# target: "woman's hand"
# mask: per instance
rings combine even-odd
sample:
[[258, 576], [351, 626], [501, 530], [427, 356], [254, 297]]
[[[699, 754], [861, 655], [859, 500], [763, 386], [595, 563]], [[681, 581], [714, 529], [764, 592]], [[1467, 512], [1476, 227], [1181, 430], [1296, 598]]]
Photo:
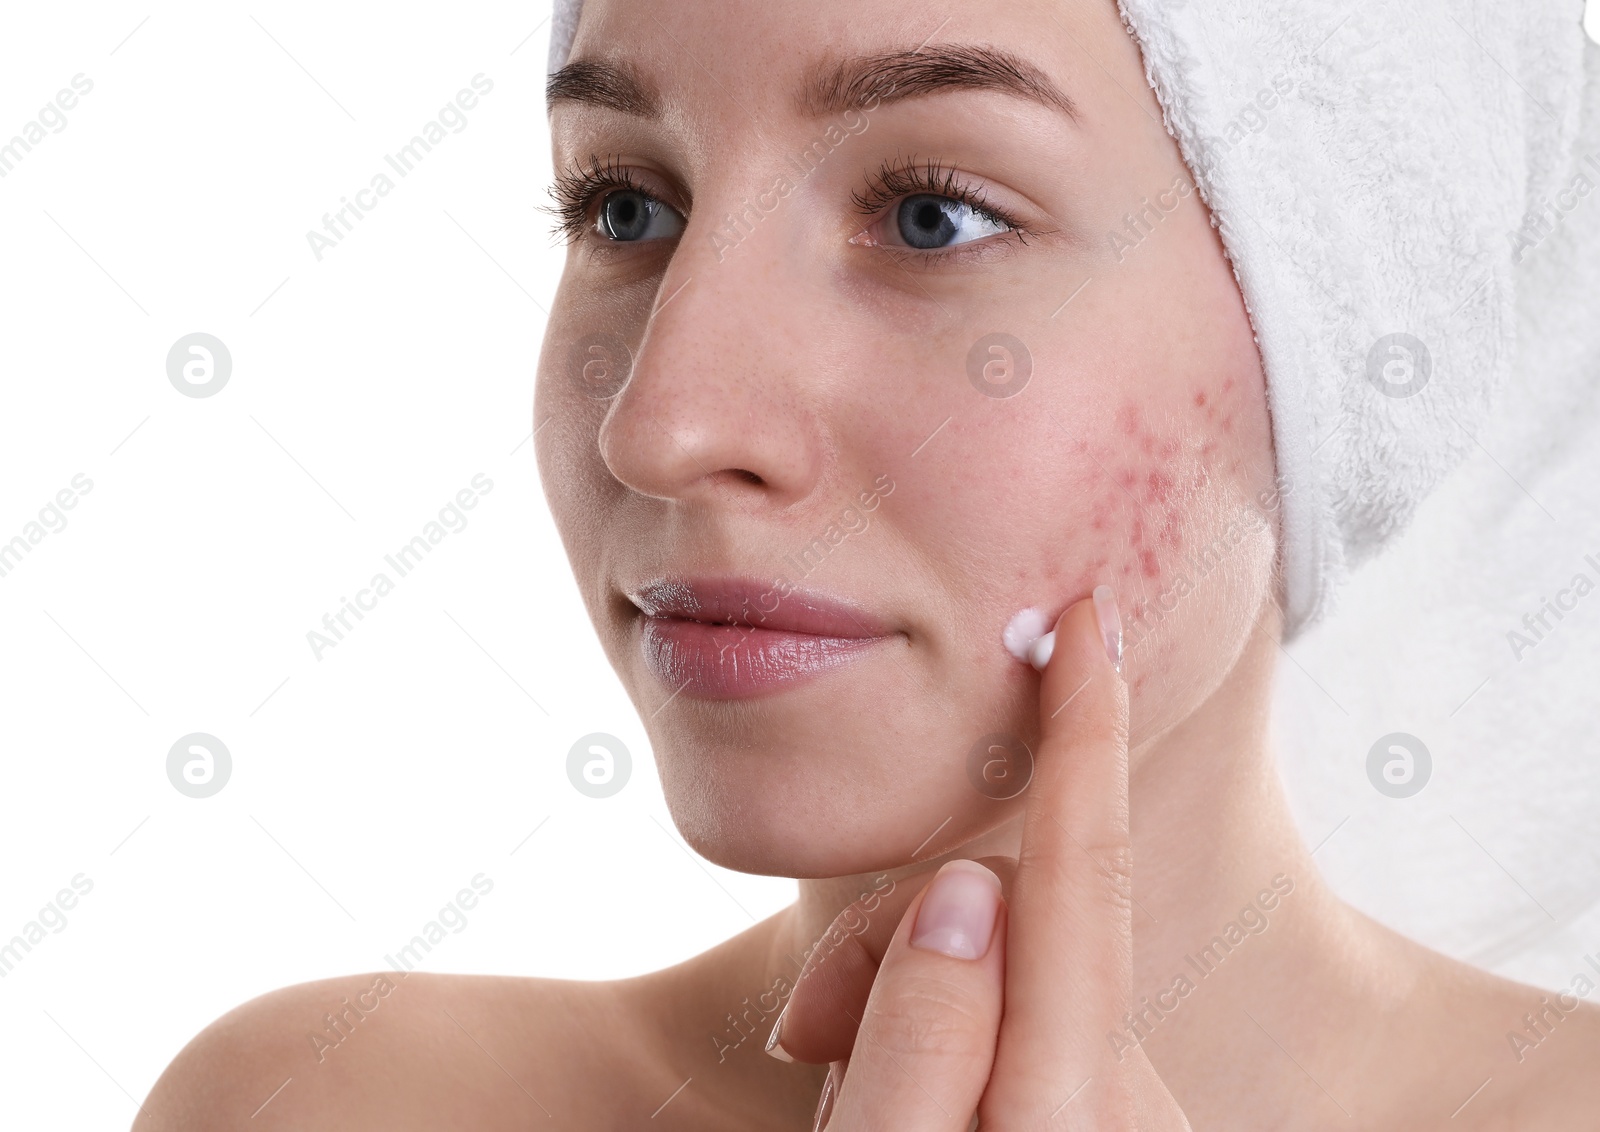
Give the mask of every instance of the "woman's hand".
[[998, 873], [1012, 873], [1010, 862], [993, 857], [994, 872], [970, 861], [950, 861], [899, 917], [893, 901], [865, 913], [854, 905], [840, 916], [866, 915], [874, 931], [853, 930], [821, 963], [809, 962], [775, 1034], [788, 1056], [831, 1065], [816, 1124], [833, 1132], [969, 1132], [975, 1115], [983, 1132], [1084, 1128], [1173, 1132], [1190, 1126], [1139, 1046], [1116, 1052], [1106, 1038], [1131, 1010], [1132, 935], [1126, 689], [1112, 656], [1120, 657], [1120, 629], [1109, 589], [1063, 612], [1041, 688], [1042, 737], [1027, 801], [1021, 850], [1004, 899]]

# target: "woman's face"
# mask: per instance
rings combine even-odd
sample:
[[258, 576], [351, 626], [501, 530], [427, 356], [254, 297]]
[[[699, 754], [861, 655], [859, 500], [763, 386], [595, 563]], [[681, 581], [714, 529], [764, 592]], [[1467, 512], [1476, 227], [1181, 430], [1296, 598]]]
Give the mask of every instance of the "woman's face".
[[1039, 677], [1002, 648], [1002, 631], [1016, 610], [1037, 605], [1051, 618], [1103, 581], [1115, 588], [1125, 625], [1133, 743], [1151, 747], [1218, 689], [1272, 592], [1276, 507], [1264, 378], [1236, 281], [1111, 0], [1020, 0], [979, 9], [820, 0], [781, 18], [764, 3], [587, 0], [570, 63], [551, 91], [555, 160], [573, 242], [543, 347], [536, 412], [541, 479], [593, 620], [649, 731], [674, 820], [695, 849], [732, 869], [795, 876], [837, 876], [894, 866], [989, 830], [1017, 812], [998, 735], [1034, 745]]

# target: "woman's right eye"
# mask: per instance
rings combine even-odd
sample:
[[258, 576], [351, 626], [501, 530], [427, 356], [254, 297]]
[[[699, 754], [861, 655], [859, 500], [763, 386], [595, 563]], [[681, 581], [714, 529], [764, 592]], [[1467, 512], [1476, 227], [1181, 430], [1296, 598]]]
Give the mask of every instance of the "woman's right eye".
[[637, 190], [625, 189], [610, 192], [601, 201], [595, 226], [602, 238], [619, 242], [634, 242], [675, 237], [684, 231], [686, 221], [677, 211], [657, 199]]

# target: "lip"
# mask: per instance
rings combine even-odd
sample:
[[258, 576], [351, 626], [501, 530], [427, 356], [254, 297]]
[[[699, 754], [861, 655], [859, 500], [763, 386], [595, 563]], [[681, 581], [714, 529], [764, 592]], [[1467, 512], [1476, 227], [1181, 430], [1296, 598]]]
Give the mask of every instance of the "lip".
[[775, 585], [742, 578], [661, 578], [628, 591], [628, 597], [641, 613], [641, 652], [649, 668], [671, 692], [716, 701], [771, 695], [848, 664], [895, 634], [885, 623], [856, 605], [815, 591], [793, 589], [785, 596]]

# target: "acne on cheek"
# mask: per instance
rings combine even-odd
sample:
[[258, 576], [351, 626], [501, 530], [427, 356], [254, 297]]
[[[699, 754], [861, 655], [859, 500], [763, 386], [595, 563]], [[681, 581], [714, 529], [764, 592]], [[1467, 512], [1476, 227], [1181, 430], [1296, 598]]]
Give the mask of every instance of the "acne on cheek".
[[1119, 559], [1114, 565], [1105, 555], [1095, 563], [1101, 570], [1114, 566], [1118, 588], [1140, 593], [1161, 581], [1164, 560], [1183, 551], [1186, 505], [1209, 483], [1210, 473], [1201, 450], [1208, 441], [1198, 441], [1193, 429], [1159, 430], [1150, 426], [1145, 411], [1130, 402], [1117, 411], [1113, 442], [1091, 446], [1085, 441], [1081, 447], [1099, 466], [1104, 484], [1093, 504], [1090, 527], [1102, 535]]
[[1118, 589], [1125, 616], [1142, 601], [1154, 599], [1166, 587], [1174, 565], [1182, 560], [1189, 542], [1209, 542], [1210, 532], [1194, 528], [1198, 517], [1210, 513], [1206, 501], [1220, 481], [1236, 479], [1242, 466], [1235, 429], [1240, 407], [1238, 382], [1229, 376], [1219, 386], [1193, 389], [1176, 412], [1163, 403], [1158, 414], [1135, 402], [1126, 402], [1116, 412], [1109, 442], [1079, 441], [1079, 451], [1103, 484], [1092, 504], [1090, 523], [1102, 548], [1085, 570], [1092, 582], [1108, 580]]

